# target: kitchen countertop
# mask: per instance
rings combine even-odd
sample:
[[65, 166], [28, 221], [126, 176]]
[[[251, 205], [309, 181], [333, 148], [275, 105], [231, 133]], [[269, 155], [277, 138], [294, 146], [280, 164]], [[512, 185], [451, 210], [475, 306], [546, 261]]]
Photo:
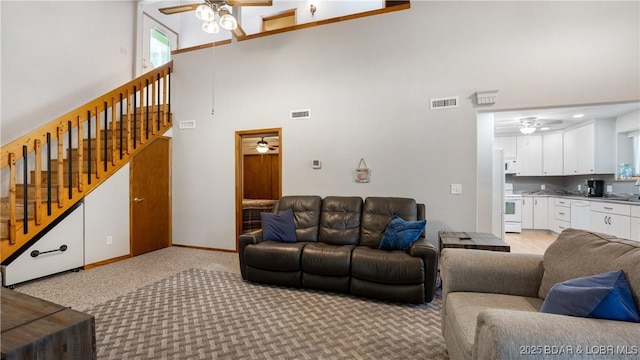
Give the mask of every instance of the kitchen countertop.
[[577, 192], [555, 191], [542, 190], [538, 191], [527, 191], [513, 192], [523, 196], [535, 196], [558, 197], [576, 200], [581, 200], [603, 202], [634, 205], [640, 206], [640, 200], [638, 199], [638, 195], [630, 194], [614, 194], [602, 197], [587, 197], [582, 193]]

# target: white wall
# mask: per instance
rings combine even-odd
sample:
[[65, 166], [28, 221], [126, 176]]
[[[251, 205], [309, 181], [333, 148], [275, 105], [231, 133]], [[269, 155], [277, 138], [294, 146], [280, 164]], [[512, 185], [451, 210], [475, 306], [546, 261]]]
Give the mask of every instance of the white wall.
[[17, 138], [132, 79], [134, 69], [136, 1], [2, 1], [1, 28], [2, 67], [1, 72], [2, 96], [0, 141], [4, 145]]
[[640, 111], [636, 111], [620, 116], [616, 118], [616, 133], [628, 133], [628, 132], [640, 130]]
[[[286, 33], [216, 48], [215, 58], [209, 49], [175, 55], [173, 112], [175, 120], [197, 120], [198, 130], [174, 131], [173, 161], [173, 243], [227, 249], [235, 249], [234, 210], [234, 132], [238, 130], [273, 127], [283, 127], [283, 194], [409, 196], [427, 205], [427, 238], [437, 242], [437, 230], [470, 230], [490, 228], [487, 216], [477, 225], [478, 212], [490, 212], [490, 197], [478, 195], [490, 181], [485, 178], [490, 172], [477, 170], [491, 167], [490, 153], [491, 141], [477, 139], [477, 111], [488, 108], [474, 108], [470, 99], [476, 91], [500, 89], [498, 103], [491, 110], [639, 100], [639, 4], [630, 2], [411, 2], [412, 9]], [[459, 109], [429, 111], [429, 98], [460, 95]], [[372, 183], [355, 184], [352, 174], [362, 156], [372, 170]], [[287, 119], [290, 110], [311, 108], [312, 119], [294, 121]], [[449, 195], [450, 183], [462, 183], [463, 195]], [[312, 159], [323, 161], [323, 170], [311, 170]], [[211, 116], [212, 102], [216, 112]]]
[[[130, 168], [127, 164], [97, 188], [85, 197], [85, 264], [91, 264], [123, 256], [130, 254], [130, 230], [129, 181]], [[112, 244], [107, 244], [106, 240], [107, 236], [112, 236]]]

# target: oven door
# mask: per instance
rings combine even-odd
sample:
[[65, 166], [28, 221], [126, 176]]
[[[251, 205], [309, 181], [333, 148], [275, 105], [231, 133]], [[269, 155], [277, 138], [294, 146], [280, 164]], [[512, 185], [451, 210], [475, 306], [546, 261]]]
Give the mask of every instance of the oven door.
[[505, 222], [521, 222], [521, 218], [522, 198], [511, 198], [507, 197], [505, 200]]

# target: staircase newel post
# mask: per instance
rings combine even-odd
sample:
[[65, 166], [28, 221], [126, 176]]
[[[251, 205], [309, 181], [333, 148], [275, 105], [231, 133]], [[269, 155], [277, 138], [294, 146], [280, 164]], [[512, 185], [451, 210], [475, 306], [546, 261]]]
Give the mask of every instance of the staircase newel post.
[[35, 163], [34, 185], [36, 190], [35, 196], [34, 211], [34, 220], [36, 225], [40, 225], [41, 221], [41, 217], [42, 187], [42, 173], [41, 164], [42, 160], [41, 155], [41, 142], [38, 138], [34, 141]]

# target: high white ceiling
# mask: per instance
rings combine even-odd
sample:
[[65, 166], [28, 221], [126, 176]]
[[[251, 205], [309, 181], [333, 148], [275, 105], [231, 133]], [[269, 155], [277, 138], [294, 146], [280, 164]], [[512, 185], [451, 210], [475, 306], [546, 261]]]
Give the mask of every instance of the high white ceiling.
[[[536, 133], [541, 132], [547, 132], [560, 130], [594, 118], [607, 118], [616, 117], [636, 111], [640, 110], [640, 102], [633, 102], [629, 103], [625, 103], [585, 106], [564, 107], [556, 108], [529, 109], [497, 112], [494, 113], [494, 135], [511, 135], [520, 134], [519, 130], [521, 126], [520, 119], [530, 117], [536, 117], [541, 124], [536, 130]], [[546, 125], [544, 120], [561, 120], [562, 124], [556, 124]], [[579, 114], [585, 115], [579, 119], [573, 117]], [[548, 130], [542, 130], [543, 127], [548, 127]]]

